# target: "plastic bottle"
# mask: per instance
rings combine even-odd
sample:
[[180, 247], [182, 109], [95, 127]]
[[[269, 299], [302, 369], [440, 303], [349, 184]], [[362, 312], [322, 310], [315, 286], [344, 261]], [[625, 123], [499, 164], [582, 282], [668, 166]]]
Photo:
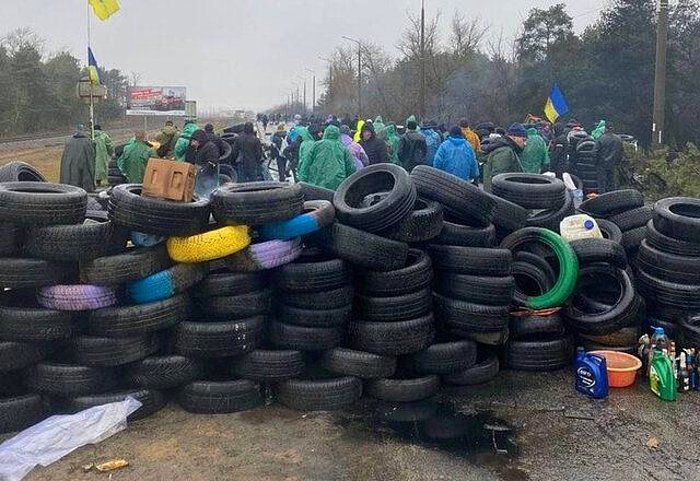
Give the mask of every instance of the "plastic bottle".
[[579, 214], [564, 218], [560, 224], [560, 231], [563, 238], [570, 242], [576, 240], [590, 238], [604, 238], [597, 224], [593, 218], [585, 214]]
[[651, 391], [663, 400], [668, 401], [676, 401], [677, 390], [670, 359], [660, 349], [654, 350], [653, 359], [651, 363], [649, 381]]
[[574, 201], [574, 207], [577, 208], [580, 206], [583, 201], [583, 191], [577, 187], [569, 173], [565, 173], [562, 175], [562, 179], [566, 186], [568, 190], [572, 193]]
[[606, 359], [604, 357], [584, 352], [583, 348], [578, 348], [575, 364], [575, 389], [580, 392], [596, 399], [607, 397], [609, 388], [608, 384]]
[[685, 352], [680, 352], [679, 366], [677, 375], [678, 383], [678, 391], [683, 392], [688, 392], [691, 388], [690, 373], [688, 369], [687, 359], [686, 358], [687, 356]]

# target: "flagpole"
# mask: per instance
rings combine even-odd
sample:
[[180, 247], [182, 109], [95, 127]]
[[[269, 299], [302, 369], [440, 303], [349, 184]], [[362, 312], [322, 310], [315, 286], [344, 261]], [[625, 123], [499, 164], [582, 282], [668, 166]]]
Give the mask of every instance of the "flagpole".
[[[89, 96], [90, 104], [90, 126], [91, 138], [93, 141], [95, 137], [94, 124], [95, 126], [94, 117], [94, 108], [93, 87], [92, 80], [90, 83], [90, 98]], [[87, 15], [87, 36], [88, 52], [91, 47], [91, 15], [89, 2], [86, 1]], [[88, 70], [90, 62], [88, 53]]]

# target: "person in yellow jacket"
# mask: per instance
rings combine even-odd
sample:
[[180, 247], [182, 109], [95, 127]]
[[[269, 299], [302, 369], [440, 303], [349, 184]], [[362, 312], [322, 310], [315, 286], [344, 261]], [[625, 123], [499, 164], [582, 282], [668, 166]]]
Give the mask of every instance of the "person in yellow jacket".
[[459, 126], [465, 139], [470, 143], [474, 151], [474, 152], [478, 153], [480, 150], [480, 141], [479, 137], [470, 127], [469, 122], [466, 118], [462, 118], [459, 123]]
[[365, 123], [365, 121], [361, 119], [357, 121], [357, 123], [355, 132], [353, 138], [354, 142], [359, 143], [361, 139], [362, 129]]

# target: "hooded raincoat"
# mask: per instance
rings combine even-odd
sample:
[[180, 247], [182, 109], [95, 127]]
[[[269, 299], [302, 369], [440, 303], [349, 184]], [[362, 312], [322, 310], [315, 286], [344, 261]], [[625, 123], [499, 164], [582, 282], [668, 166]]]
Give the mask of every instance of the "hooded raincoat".
[[399, 157], [400, 138], [397, 133], [395, 124], [389, 123], [385, 128], [386, 135], [388, 143], [391, 149], [390, 154], [391, 162], [400, 166]]
[[114, 153], [112, 141], [106, 132], [99, 130], [95, 130], [95, 135], [94, 139], [96, 160], [95, 158], [95, 181], [100, 182], [107, 181], [108, 175], [108, 163]]
[[380, 133], [382, 131], [386, 128], [386, 126], [383, 120], [382, 116], [378, 116], [374, 119], [373, 123], [375, 130], [376, 133]]
[[353, 140], [350, 136], [345, 134], [341, 134], [341, 141], [350, 152], [355, 164], [357, 170], [361, 169], [369, 164], [369, 161], [367, 155], [361, 145], [353, 141]]
[[595, 141], [604, 135], [606, 131], [606, 121], [604, 120], [600, 120], [595, 129], [592, 131], [591, 136]]
[[466, 128], [461, 128], [462, 133], [464, 137], [470, 144], [475, 152], [480, 152], [480, 140], [478, 135], [469, 127], [464, 127]]
[[349, 151], [340, 140], [340, 130], [335, 125], [329, 125], [324, 132], [323, 139], [313, 144], [309, 153], [300, 163], [298, 171], [298, 180], [317, 186], [335, 190], [348, 177], [356, 171], [355, 164]]
[[89, 192], [93, 192], [95, 188], [95, 151], [92, 140], [82, 132], [78, 132], [67, 141], [62, 156], [60, 170], [60, 183], [80, 187]]
[[361, 133], [362, 129], [365, 124], [364, 120], [360, 119], [356, 124], [356, 128], [355, 133], [353, 137], [353, 140], [358, 143], [360, 142], [361, 138]]
[[308, 128], [309, 127], [303, 127], [299, 126], [301, 127], [297, 127], [297, 133], [301, 141], [299, 149], [299, 166], [301, 166], [308, 156], [312, 148], [316, 141], [314, 139]]
[[185, 161], [191, 137], [193, 133], [200, 129], [198, 127], [195, 123], [187, 123], [183, 128], [180, 136], [175, 144], [174, 150], [174, 154], [175, 160], [181, 161]]
[[466, 181], [470, 182], [479, 177], [479, 170], [474, 151], [469, 142], [463, 138], [451, 136], [441, 144], [436, 153], [433, 166], [436, 168], [456, 176]]
[[547, 145], [541, 136], [535, 128], [529, 128], [527, 131], [527, 142], [520, 156], [521, 164], [524, 172], [538, 174], [542, 173], [545, 167], [549, 165], [550, 161]]
[[426, 128], [421, 130], [426, 140], [427, 149], [426, 156], [426, 165], [433, 165], [433, 161], [436, 153], [438, 149], [442, 142], [441, 136], [434, 129], [430, 128]]
[[484, 190], [490, 193], [492, 178], [497, 175], [504, 173], [512, 173], [523, 172], [522, 166], [519, 157], [522, 149], [512, 140], [507, 136], [494, 140], [484, 166], [483, 181]]
[[[117, 162], [118, 168], [127, 179], [129, 183], [142, 183], [143, 181], [146, 165], [149, 158], [155, 156], [155, 153], [151, 147], [144, 142], [133, 139], [124, 147], [123, 152]], [[189, 138], [187, 142], [189, 143]]]
[[368, 140], [362, 139], [360, 142], [368, 157], [370, 165], [390, 162], [388, 151], [388, 144], [383, 140], [377, 137], [374, 126], [372, 123], [363, 125], [363, 132], [366, 131], [371, 132], [371, 136]]

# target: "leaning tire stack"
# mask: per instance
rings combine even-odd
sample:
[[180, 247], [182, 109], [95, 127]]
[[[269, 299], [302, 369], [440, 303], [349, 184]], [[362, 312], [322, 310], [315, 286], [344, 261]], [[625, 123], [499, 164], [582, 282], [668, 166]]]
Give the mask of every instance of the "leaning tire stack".
[[597, 157], [597, 151], [596, 142], [591, 138], [587, 136], [575, 144], [575, 153], [573, 167], [577, 175], [581, 179], [583, 186], [583, 191], [584, 195], [599, 192], [598, 178]]

